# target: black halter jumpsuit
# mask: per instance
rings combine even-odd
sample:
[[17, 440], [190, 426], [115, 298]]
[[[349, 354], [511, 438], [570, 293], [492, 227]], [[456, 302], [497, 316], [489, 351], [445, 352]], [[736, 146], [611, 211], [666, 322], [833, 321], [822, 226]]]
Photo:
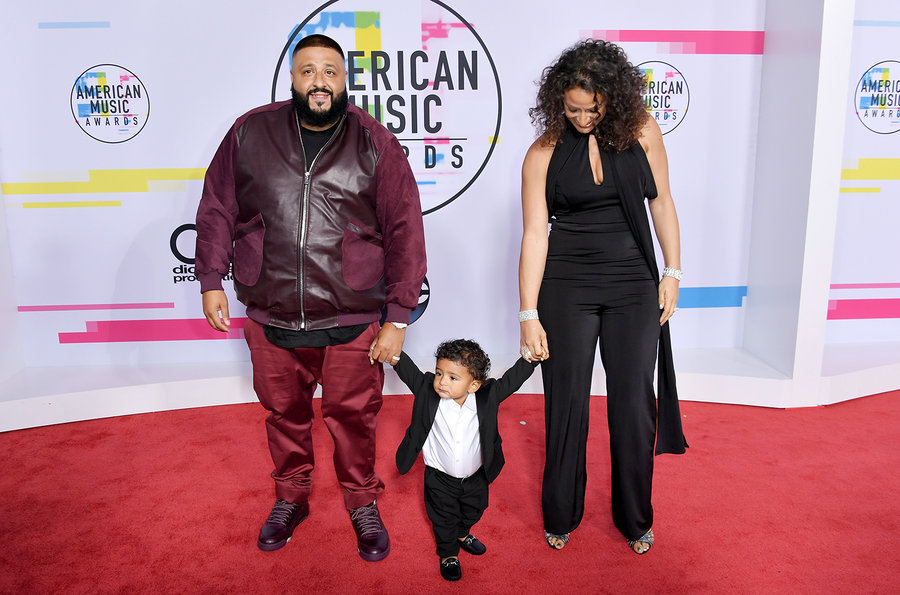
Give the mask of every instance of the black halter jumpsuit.
[[[651, 489], [657, 412], [653, 384], [660, 330], [657, 285], [628, 225], [615, 183], [614, 154], [601, 150], [603, 182], [596, 185], [589, 161], [588, 135], [578, 135], [576, 148], [559, 173], [546, 264], [538, 302], [539, 317], [548, 335], [550, 358], [542, 364], [545, 395], [546, 460], [543, 479], [542, 502], [545, 530], [557, 534], [568, 533], [579, 525], [583, 516], [586, 484], [586, 450], [591, 379], [598, 340], [607, 382], [607, 408], [610, 439], [612, 512], [615, 525], [627, 539], [636, 539], [652, 527]], [[599, 456], [591, 462], [595, 466], [605, 462]]]

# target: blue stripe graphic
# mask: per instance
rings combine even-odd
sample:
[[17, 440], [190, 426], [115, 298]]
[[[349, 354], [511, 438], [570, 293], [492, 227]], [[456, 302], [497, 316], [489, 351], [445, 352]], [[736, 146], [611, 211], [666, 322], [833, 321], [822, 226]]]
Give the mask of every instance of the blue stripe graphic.
[[679, 290], [678, 308], [711, 308], [734, 307], [742, 307], [744, 298], [747, 294], [747, 286], [720, 286], [716, 287], [686, 287]]
[[111, 26], [109, 21], [96, 21], [92, 22], [38, 22], [38, 29], [77, 29], [100, 28], [110, 28]]
[[881, 27], [900, 27], [900, 21], [896, 21], [866, 20], [854, 20], [854, 26]]

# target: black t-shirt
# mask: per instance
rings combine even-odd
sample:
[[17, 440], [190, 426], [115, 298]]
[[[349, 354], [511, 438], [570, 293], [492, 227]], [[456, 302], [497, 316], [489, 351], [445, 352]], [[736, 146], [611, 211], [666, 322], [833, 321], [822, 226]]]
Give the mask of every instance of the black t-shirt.
[[309, 171], [312, 163], [323, 147], [326, 145], [333, 135], [337, 127], [337, 123], [325, 130], [319, 131], [310, 130], [301, 126], [301, 135], [307, 171]]
[[365, 324], [310, 331], [298, 331], [270, 326], [264, 326], [265, 335], [270, 342], [280, 347], [287, 348], [320, 347], [339, 345], [351, 342], [357, 338], [368, 328], [369, 324]]

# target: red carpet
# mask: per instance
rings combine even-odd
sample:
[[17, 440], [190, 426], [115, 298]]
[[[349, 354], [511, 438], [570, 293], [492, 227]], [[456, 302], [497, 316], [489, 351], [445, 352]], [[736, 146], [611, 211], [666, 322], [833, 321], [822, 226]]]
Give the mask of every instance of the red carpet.
[[657, 456], [654, 492], [656, 544], [645, 557], [632, 554], [610, 521], [604, 398], [592, 398], [593, 425], [589, 447], [589, 493], [584, 521], [564, 551], [553, 551], [543, 542], [539, 490], [543, 452], [542, 397], [531, 395], [514, 396], [500, 408], [507, 465], [491, 489], [491, 506], [473, 532], [489, 547], [480, 558], [461, 553], [463, 580], [454, 584], [442, 581], [422, 500], [422, 461], [406, 476], [398, 475], [392, 457], [409, 417], [412, 397], [388, 397], [379, 419], [379, 470], [388, 487], [379, 504], [392, 538], [392, 552], [384, 562], [366, 563], [356, 555], [354, 537], [331, 466], [331, 442], [322, 422], [317, 423], [315, 441], [319, 462], [309, 518], [299, 527], [291, 544], [273, 554], [257, 550], [255, 536], [273, 501], [261, 407], [255, 404], [176, 411], [85, 422], [0, 434], [0, 593], [297, 593], [301, 592], [418, 593], [441, 590], [498, 593], [625, 592], [639, 589], [668, 593], [871, 593], [900, 591], [900, 481], [896, 459], [900, 446], [900, 391], [821, 408], [782, 410], [685, 402], [681, 406], [690, 447], [686, 456]]

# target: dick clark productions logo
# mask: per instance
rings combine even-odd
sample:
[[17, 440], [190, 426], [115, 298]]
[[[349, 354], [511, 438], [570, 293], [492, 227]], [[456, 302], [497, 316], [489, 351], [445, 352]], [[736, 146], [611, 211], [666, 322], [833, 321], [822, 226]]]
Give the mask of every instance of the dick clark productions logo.
[[434, 0], [411, 3], [381, 3], [378, 11], [354, 11], [357, 2], [334, 0], [321, 5], [293, 30], [277, 61], [272, 90], [272, 101], [288, 92], [291, 54], [296, 43], [306, 35], [321, 33], [334, 38], [345, 50], [348, 75], [347, 90], [350, 102], [371, 114], [397, 137], [405, 152], [417, 180], [424, 215], [438, 210], [464, 193], [484, 170], [497, 142], [501, 118], [501, 94], [498, 73], [488, 49], [472, 25], [447, 4]]
[[140, 79], [130, 70], [114, 64], [100, 64], [87, 69], [76, 80], [71, 93], [71, 109], [76, 122], [83, 131], [94, 139], [106, 143], [122, 143], [138, 135], [146, 124], [150, 110], [149, 94]]

